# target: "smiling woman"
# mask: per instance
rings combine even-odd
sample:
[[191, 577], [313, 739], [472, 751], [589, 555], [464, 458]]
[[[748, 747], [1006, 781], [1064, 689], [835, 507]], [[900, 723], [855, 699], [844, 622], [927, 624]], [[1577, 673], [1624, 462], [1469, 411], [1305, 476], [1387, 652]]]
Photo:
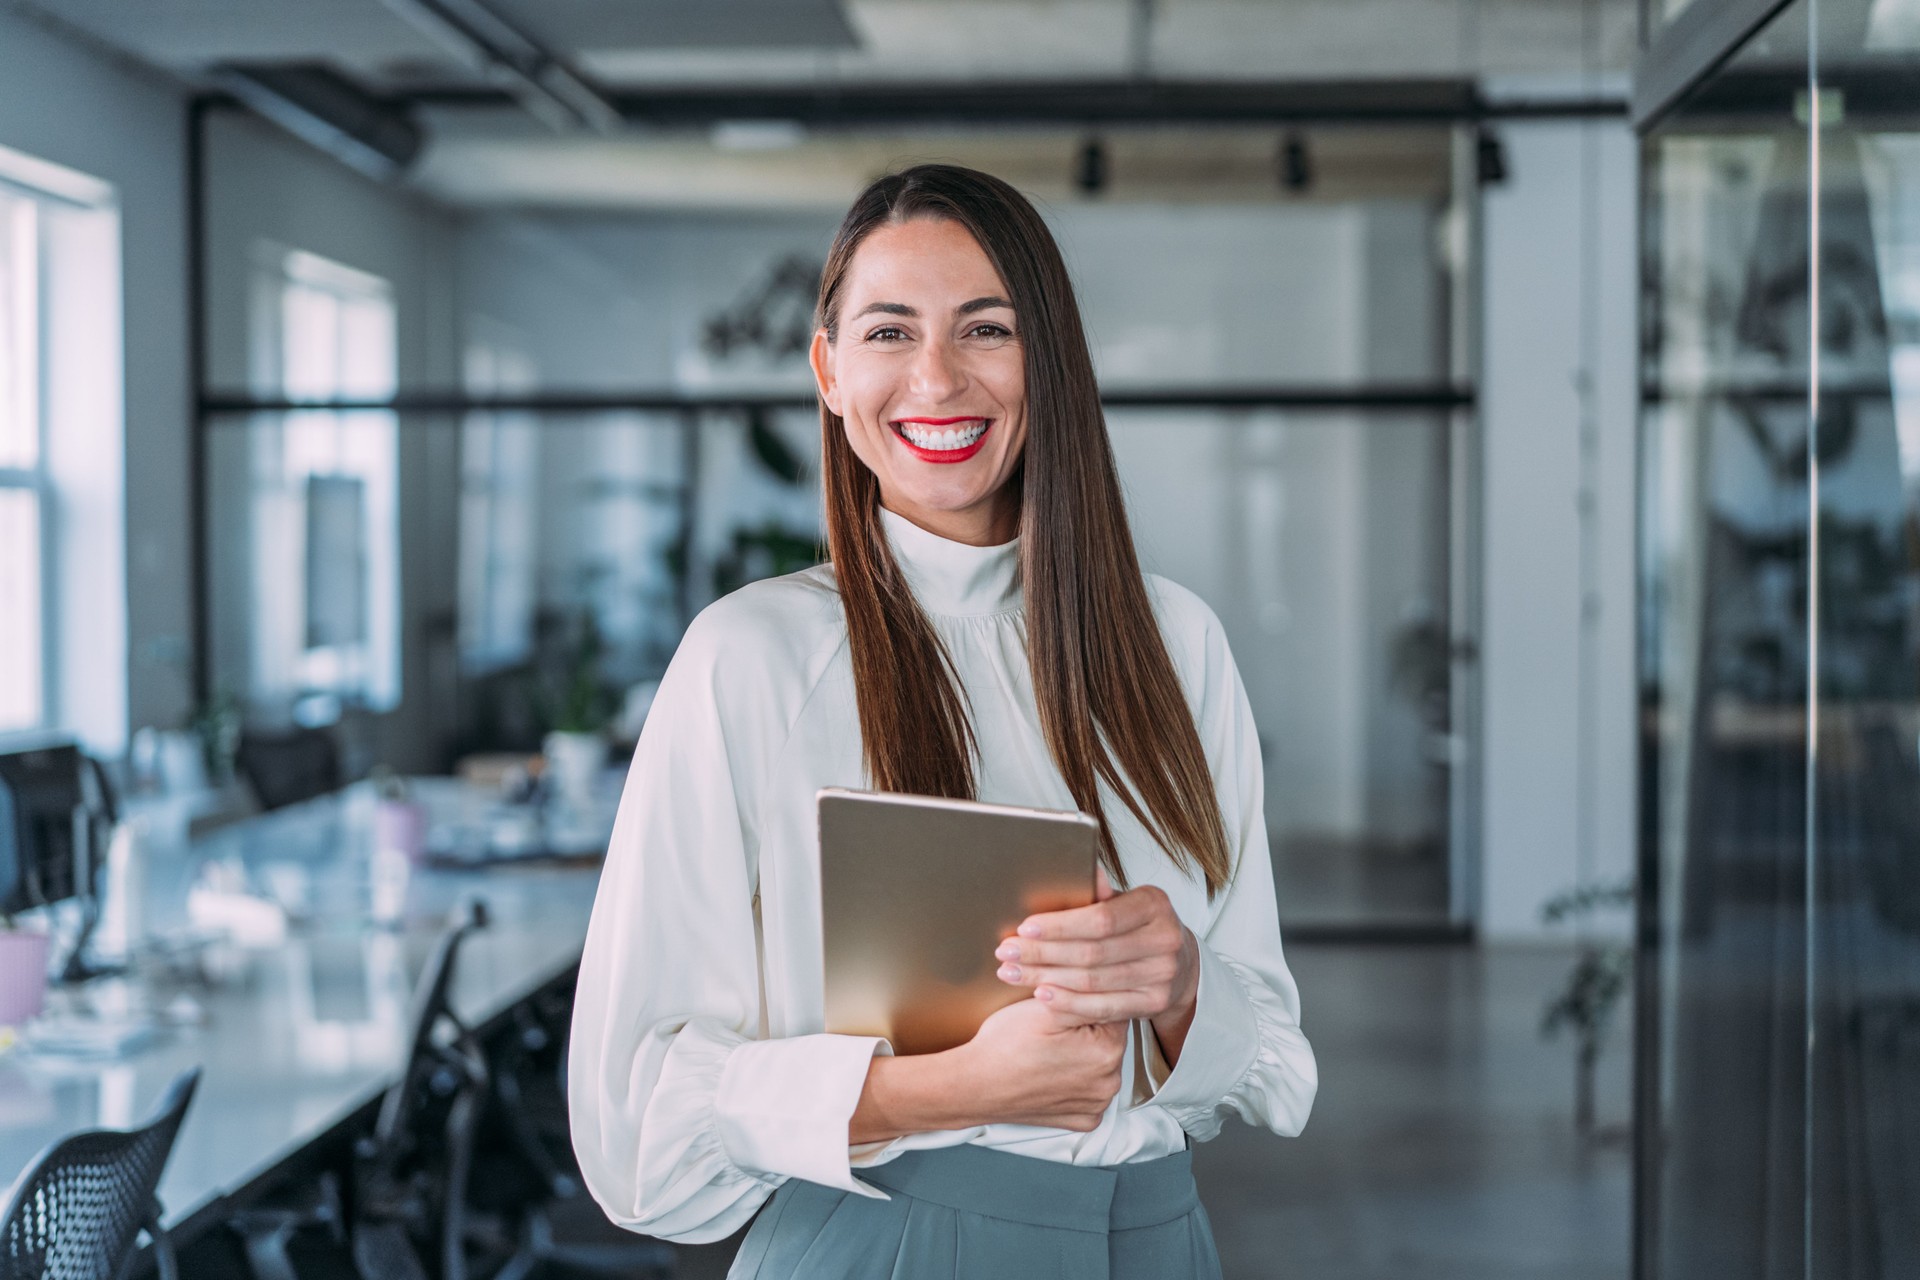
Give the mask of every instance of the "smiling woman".
[[[1190, 1142], [1218, 1133], [1222, 1110], [1284, 1135], [1304, 1126], [1318, 1079], [1278, 934], [1257, 733], [1218, 620], [1192, 593], [1139, 570], [1076, 303], [1057, 246], [1029, 202], [997, 178], [949, 166], [922, 166], [874, 183], [839, 229], [823, 277], [812, 362], [819, 384], [830, 566], [752, 585], [712, 605], [691, 627], [662, 684], [634, 758], [580, 968], [569, 1092], [575, 1145], [589, 1187], [616, 1222], [681, 1241], [718, 1240], [760, 1213], [734, 1266], [734, 1277], [1216, 1278], [1220, 1267], [1190, 1171]], [[898, 1058], [881, 1039], [824, 1034], [816, 793], [824, 786], [861, 786], [1089, 813], [1098, 823], [1105, 871], [1094, 906], [1032, 915], [996, 948], [1000, 980], [1033, 994], [995, 1013], [964, 1046]]]

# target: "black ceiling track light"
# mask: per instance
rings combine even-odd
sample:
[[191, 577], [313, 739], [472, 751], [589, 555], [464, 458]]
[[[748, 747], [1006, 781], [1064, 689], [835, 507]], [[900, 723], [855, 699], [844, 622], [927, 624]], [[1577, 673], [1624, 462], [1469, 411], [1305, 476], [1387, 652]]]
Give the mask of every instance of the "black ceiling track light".
[[1085, 141], [1077, 153], [1074, 172], [1074, 184], [1077, 190], [1088, 196], [1098, 196], [1106, 190], [1110, 181], [1110, 160], [1106, 145], [1102, 140], [1096, 137]]
[[1282, 142], [1278, 158], [1279, 182], [1287, 192], [1298, 195], [1306, 193], [1312, 186], [1314, 179], [1313, 159], [1304, 134], [1295, 131], [1287, 134]]
[[1504, 146], [1498, 134], [1491, 128], [1481, 127], [1476, 142], [1476, 167], [1478, 180], [1481, 186], [1488, 187], [1500, 185], [1506, 182], [1509, 176], [1508, 161]]

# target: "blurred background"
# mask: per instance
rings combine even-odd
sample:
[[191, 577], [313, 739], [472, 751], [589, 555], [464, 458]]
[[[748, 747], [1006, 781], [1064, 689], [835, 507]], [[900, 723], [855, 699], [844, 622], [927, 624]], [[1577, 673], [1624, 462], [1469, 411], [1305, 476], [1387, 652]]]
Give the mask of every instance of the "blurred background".
[[[126, 984], [140, 1030], [82, 1072], [29, 1034], [0, 1054], [0, 1179], [58, 1131], [142, 1113], [179, 1065], [209, 1063], [197, 1109], [217, 1108], [222, 1054], [241, 1051], [267, 969], [316, 941], [294, 988], [349, 1002], [375, 1047], [328, 1064], [307, 1039], [275, 1069], [306, 1112], [246, 1160], [169, 1166], [167, 1222], [206, 1274], [265, 1274], [259, 1204], [318, 1239], [312, 1187], [368, 1209], [348, 1151], [409, 1051], [400, 1003], [368, 994], [416, 980], [448, 902], [479, 891], [497, 906], [466, 1023], [559, 1035], [602, 809], [685, 625], [717, 596], [819, 560], [818, 419], [805, 357], [819, 272], [838, 216], [870, 178], [927, 159], [988, 169], [1037, 201], [1073, 271], [1144, 565], [1197, 591], [1223, 619], [1260, 726], [1280, 918], [1323, 1080], [1308, 1132], [1288, 1141], [1236, 1127], [1195, 1154], [1229, 1276], [1901, 1276], [1920, 1272], [1920, 773], [1920, 0], [249, 0], [0, 0], [0, 751], [82, 750], [118, 797], [88, 884], [6, 900], [29, 933], [147, 902], [116, 935], [127, 974], [54, 985], [41, 1018], [102, 1016], [61, 1002]], [[549, 950], [505, 951], [518, 895], [575, 910], [541, 924]], [[143, 956], [214, 948], [157, 1003]], [[723, 1274], [725, 1244], [643, 1264]], [[448, 1233], [445, 1207], [401, 1224], [416, 1242]]]

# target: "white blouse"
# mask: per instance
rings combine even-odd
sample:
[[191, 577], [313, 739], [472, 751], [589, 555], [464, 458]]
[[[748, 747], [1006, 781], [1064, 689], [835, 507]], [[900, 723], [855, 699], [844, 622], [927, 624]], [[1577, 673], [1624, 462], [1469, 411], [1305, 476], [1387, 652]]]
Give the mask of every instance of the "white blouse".
[[[750, 585], [706, 608], [692, 624], [666, 673], [634, 755], [588, 930], [573, 1015], [569, 1087], [573, 1142], [588, 1187], [612, 1219], [639, 1232], [692, 1243], [720, 1239], [739, 1229], [789, 1177], [883, 1198], [854, 1172], [907, 1151], [969, 1142], [1079, 1166], [1161, 1158], [1218, 1132], [1222, 1108], [1283, 1135], [1301, 1132], [1318, 1085], [1314, 1055], [1300, 1028], [1298, 990], [1283, 958], [1263, 811], [1262, 762], [1249, 704], [1218, 619], [1192, 592], [1150, 575], [1150, 595], [1212, 771], [1236, 868], [1230, 884], [1210, 902], [1201, 881], [1182, 874], [1119, 800], [1103, 802], [1131, 886], [1160, 885], [1201, 945], [1197, 1010], [1177, 1066], [1169, 1071], [1150, 1032], [1130, 1038], [1124, 1089], [1090, 1133], [1002, 1123], [849, 1148], [849, 1125], [873, 1053], [891, 1051], [877, 1039], [824, 1033], [815, 793], [821, 786], [866, 786], [847, 634], [830, 566]], [[1041, 733], [1025, 642], [1015, 543], [983, 548], [948, 541], [883, 510], [890, 544], [962, 679], [978, 743], [977, 790], [981, 800], [1058, 809], [1076, 807]]]

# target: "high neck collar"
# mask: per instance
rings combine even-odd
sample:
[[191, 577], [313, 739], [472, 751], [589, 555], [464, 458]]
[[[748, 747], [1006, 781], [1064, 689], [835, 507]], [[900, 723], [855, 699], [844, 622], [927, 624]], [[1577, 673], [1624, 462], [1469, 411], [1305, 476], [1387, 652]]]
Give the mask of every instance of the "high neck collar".
[[1021, 605], [1018, 538], [996, 546], [980, 547], [946, 539], [883, 507], [879, 515], [895, 556], [922, 607], [930, 613], [952, 616], [986, 615], [1017, 610]]

